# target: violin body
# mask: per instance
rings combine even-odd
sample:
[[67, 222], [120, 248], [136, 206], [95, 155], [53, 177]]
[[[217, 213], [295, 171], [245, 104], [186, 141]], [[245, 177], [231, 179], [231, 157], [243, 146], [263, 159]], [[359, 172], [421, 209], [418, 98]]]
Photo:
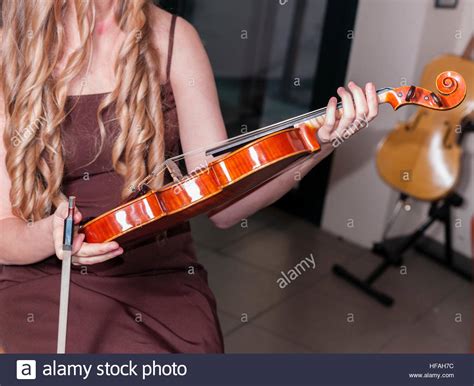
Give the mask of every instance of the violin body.
[[[98, 243], [116, 240], [122, 245], [128, 245], [154, 236], [201, 213], [210, 213], [219, 211], [275, 177], [299, 161], [318, 151], [320, 147], [316, 131], [324, 124], [326, 109], [322, 108], [228, 140], [224, 144], [207, 150], [205, 154], [213, 157], [211, 161], [185, 176], [181, 176], [172, 159], [164, 162], [175, 182], [166, 185], [158, 190], [149, 192], [122, 205], [88, 222], [79, 231], [85, 234], [85, 242]], [[466, 91], [465, 82], [461, 75], [453, 71], [446, 71], [437, 76], [437, 88], [440, 94], [414, 86], [382, 89], [377, 91], [379, 103], [389, 103], [395, 110], [405, 105], [416, 104], [435, 110], [448, 110], [458, 105], [463, 101]], [[338, 103], [337, 114], [341, 114], [342, 104]], [[156, 175], [154, 172], [144, 180]]]
[[317, 140], [317, 129], [308, 125], [304, 125], [298, 128], [294, 127], [268, 136], [254, 142], [216, 160], [188, 175], [181, 182], [168, 184], [159, 190], [148, 193], [92, 220], [82, 228], [88, 242], [103, 242], [114, 240], [125, 245], [137, 239], [143, 239], [154, 235], [200, 214], [224, 207], [276, 176], [299, 159], [319, 150], [320, 146]]
[[[452, 110], [438, 111], [419, 109], [408, 122], [398, 124], [394, 130], [385, 137], [379, 145], [376, 158], [376, 164], [379, 175], [389, 185], [395, 189], [419, 200], [434, 201], [445, 197], [453, 190], [457, 183], [460, 175], [462, 150], [457, 141], [460, 122], [464, 116], [468, 114], [469, 103], [464, 103]], [[434, 76], [443, 68], [450, 68], [467, 76], [466, 83], [474, 85], [474, 62], [452, 55], [446, 55], [436, 59], [426, 66], [421, 81], [421, 86], [428, 87]], [[474, 93], [472, 88], [468, 88], [465, 100], [474, 104]]]

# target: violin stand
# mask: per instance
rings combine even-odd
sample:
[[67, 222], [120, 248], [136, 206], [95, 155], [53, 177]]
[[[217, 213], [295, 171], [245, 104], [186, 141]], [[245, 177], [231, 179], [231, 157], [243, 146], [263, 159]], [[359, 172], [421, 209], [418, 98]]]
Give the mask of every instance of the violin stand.
[[[338, 276], [346, 280], [379, 302], [388, 307], [393, 305], [394, 299], [390, 296], [380, 291], [373, 287], [374, 282], [391, 266], [401, 266], [403, 259], [402, 255], [418, 241], [424, 234], [429, 227], [437, 220], [444, 224], [445, 232], [445, 252], [444, 261], [428, 254], [428, 256], [459, 274], [461, 274], [460, 270], [453, 265], [453, 257], [451, 227], [451, 207], [457, 207], [462, 205], [463, 198], [456, 193], [452, 193], [442, 200], [431, 203], [428, 219], [414, 232], [407, 236], [385, 239], [381, 242], [374, 244], [372, 251], [381, 256], [384, 260], [364, 279], [360, 279], [341, 266], [337, 264], [333, 266], [333, 272]], [[402, 193], [397, 205], [400, 209], [408, 197]]]

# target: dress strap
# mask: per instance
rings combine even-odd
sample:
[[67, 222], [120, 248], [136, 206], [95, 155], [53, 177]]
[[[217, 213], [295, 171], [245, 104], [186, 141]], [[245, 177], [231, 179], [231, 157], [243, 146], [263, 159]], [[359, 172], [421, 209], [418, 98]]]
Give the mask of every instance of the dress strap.
[[178, 16], [173, 14], [172, 16], [169, 35], [168, 53], [166, 74], [167, 80], [167, 82], [170, 78], [171, 64], [172, 60], [172, 56], [174, 41], [174, 35], [177, 17]]

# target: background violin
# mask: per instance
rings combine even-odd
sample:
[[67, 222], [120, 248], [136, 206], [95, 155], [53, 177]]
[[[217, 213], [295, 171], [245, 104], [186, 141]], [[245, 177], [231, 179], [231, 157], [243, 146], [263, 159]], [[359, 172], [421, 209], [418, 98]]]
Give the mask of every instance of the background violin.
[[[376, 164], [379, 175], [389, 185], [395, 189], [419, 200], [434, 201], [444, 197], [453, 190], [459, 178], [460, 173], [462, 149], [459, 142], [460, 134], [460, 123], [463, 118], [474, 111], [474, 90], [468, 89], [466, 96], [466, 103], [451, 110], [437, 112], [420, 108], [406, 123], [401, 123], [380, 143], [376, 158]], [[454, 55], [445, 55], [436, 59], [426, 66], [422, 75], [421, 86], [426, 87], [441, 69], [450, 68], [465, 75], [467, 84], [474, 84], [474, 62]]]
[[[218, 210], [227, 206], [273, 178], [296, 162], [309, 156], [321, 149], [317, 137], [317, 130], [324, 124], [326, 109], [323, 108], [232, 138], [205, 150], [205, 154], [212, 159], [208, 163], [183, 177], [175, 164], [176, 158], [182, 158], [186, 155], [167, 160], [162, 170], [153, 172], [148, 178], [153, 178], [155, 174], [167, 169], [175, 181], [156, 191], [151, 191], [104, 214], [86, 223], [80, 231], [86, 234], [85, 241], [97, 243], [116, 240], [122, 245], [153, 236], [160, 232], [200, 214]], [[436, 110], [449, 110], [459, 105], [465, 97], [466, 87], [464, 80], [458, 72], [446, 71], [437, 76], [436, 84], [439, 94], [416, 86], [381, 89], [377, 91], [379, 103], [389, 103], [395, 110], [405, 105], [416, 105]], [[309, 122], [314, 119], [318, 124], [314, 125]], [[342, 110], [342, 104], [338, 104], [338, 111]]]

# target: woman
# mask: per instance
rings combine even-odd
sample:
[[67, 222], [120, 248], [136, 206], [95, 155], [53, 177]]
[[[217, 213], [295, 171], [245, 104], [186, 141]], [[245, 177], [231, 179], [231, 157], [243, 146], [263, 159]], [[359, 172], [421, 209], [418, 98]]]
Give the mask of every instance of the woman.
[[[207, 55], [195, 30], [182, 19], [174, 17], [145, 0], [68, 0], [3, 0], [3, 10], [0, 129], [4, 138], [0, 150], [0, 265], [0, 344], [4, 352], [54, 352], [56, 347], [62, 230], [66, 209], [65, 196], [77, 196], [76, 223], [111, 209], [131, 194], [135, 186], [167, 157], [209, 146], [227, 137], [219, 106], [214, 79]], [[67, 346], [67, 353], [94, 352], [135, 353], [176, 352], [223, 352], [223, 345], [214, 298], [207, 284], [206, 270], [196, 261], [188, 224], [183, 224], [138, 247], [125, 250], [115, 242], [89, 244], [79, 234], [74, 241]], [[241, 200], [211, 217], [216, 226], [226, 228], [275, 201], [292, 188], [296, 171], [304, 175], [333, 150], [330, 141], [348, 130], [356, 118], [374, 119], [378, 111], [374, 84], [367, 84], [364, 91], [351, 81], [349, 90], [338, 89], [344, 108], [343, 117], [336, 118], [336, 98], [331, 98], [325, 123], [318, 133], [323, 149], [312, 158], [288, 171]], [[198, 167], [202, 161], [199, 157], [190, 157], [185, 160], [188, 171]], [[150, 184], [156, 189], [165, 181], [156, 179]]]

